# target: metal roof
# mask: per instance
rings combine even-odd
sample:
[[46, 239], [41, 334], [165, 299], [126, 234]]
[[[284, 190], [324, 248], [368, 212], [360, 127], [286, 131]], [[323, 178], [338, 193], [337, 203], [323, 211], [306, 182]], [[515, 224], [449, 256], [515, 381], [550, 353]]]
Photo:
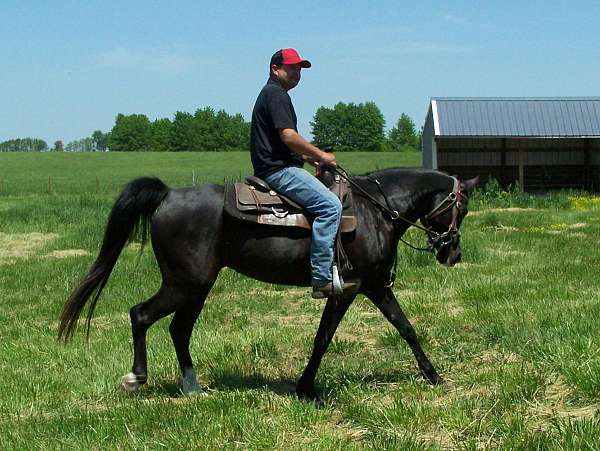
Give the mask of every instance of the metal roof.
[[600, 97], [534, 98], [460, 98], [439, 97], [431, 99], [430, 115], [432, 114], [436, 136], [482, 136], [525, 137], [600, 137]]

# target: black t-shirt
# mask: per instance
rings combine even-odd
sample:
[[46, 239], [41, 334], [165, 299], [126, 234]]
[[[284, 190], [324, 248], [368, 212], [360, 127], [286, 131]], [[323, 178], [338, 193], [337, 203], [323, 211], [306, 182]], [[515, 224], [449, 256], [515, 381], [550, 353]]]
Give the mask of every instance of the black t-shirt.
[[252, 113], [251, 130], [251, 158], [254, 169], [254, 175], [262, 178], [282, 168], [292, 166], [303, 167], [303, 158], [291, 150], [280, 140], [279, 129], [291, 128], [297, 131], [297, 118], [290, 97], [275, 78], [270, 78], [259, 94]]

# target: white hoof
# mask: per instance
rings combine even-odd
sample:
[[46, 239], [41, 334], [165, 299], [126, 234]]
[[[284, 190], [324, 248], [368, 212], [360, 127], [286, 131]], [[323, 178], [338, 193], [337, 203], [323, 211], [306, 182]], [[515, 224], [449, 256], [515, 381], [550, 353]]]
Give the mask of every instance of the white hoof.
[[138, 381], [136, 375], [131, 372], [122, 377], [120, 387], [122, 390], [128, 393], [133, 393], [138, 391], [143, 384]]

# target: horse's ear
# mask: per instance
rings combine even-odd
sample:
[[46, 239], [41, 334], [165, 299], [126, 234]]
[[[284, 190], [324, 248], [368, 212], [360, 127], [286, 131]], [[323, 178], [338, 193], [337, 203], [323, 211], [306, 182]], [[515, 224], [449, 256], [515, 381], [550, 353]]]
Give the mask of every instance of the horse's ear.
[[462, 181], [464, 190], [468, 193], [471, 193], [474, 188], [478, 185], [480, 181], [480, 178], [481, 177], [477, 176], [473, 178], [463, 182]]

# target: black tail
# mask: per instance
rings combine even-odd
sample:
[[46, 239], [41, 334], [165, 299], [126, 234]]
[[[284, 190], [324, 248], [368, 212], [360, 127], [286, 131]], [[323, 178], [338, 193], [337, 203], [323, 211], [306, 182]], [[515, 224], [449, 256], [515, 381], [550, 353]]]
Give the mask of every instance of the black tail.
[[92, 298], [87, 314], [87, 333], [89, 337], [90, 324], [94, 308], [123, 248], [130, 239], [140, 233], [143, 246], [147, 240], [151, 218], [168, 193], [169, 189], [159, 178], [142, 177], [131, 181], [123, 190], [114, 205], [110, 213], [99, 255], [78, 287], [72, 293], [66, 302], [61, 313], [58, 331], [58, 337], [67, 340], [71, 338], [74, 332], [80, 315], [86, 303]]

